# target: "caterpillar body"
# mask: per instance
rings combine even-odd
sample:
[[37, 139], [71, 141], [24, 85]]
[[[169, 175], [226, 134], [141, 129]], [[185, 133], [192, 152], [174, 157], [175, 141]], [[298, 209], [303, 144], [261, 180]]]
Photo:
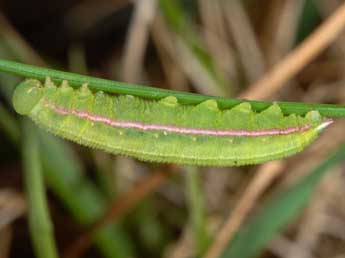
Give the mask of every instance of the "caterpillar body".
[[279, 106], [274, 104], [265, 110], [259, 113], [252, 111], [250, 103], [244, 102], [230, 109], [220, 110], [215, 100], [208, 100], [196, 105], [185, 105], [178, 103], [177, 99], [172, 96], [156, 101], [152, 101], [126, 95], [110, 95], [100, 91], [93, 94], [85, 84], [78, 89], [72, 89], [65, 80], [58, 88], [48, 77], [44, 84], [37, 80], [31, 79], [26, 80], [19, 85], [14, 92], [13, 103], [15, 110], [19, 113], [30, 117], [40, 126], [57, 135], [84, 145], [116, 154], [128, 155], [144, 161], [160, 162], [206, 166], [236, 166], [262, 163], [266, 161], [283, 158], [301, 151], [315, 140], [321, 131], [330, 124], [333, 120], [324, 118], [316, 111], [310, 111], [304, 116], [291, 115], [284, 116]]

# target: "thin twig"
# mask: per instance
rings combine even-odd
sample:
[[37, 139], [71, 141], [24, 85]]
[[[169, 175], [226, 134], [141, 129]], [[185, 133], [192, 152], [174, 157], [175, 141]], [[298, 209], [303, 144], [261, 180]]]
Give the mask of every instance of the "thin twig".
[[[30, 78], [36, 79], [44, 81], [48, 75], [54, 82], [59, 83], [66, 79], [72, 87], [78, 87], [87, 81], [89, 89], [97, 91], [101, 90], [108, 93], [125, 94], [151, 99], [161, 99], [168, 96], [175, 96], [181, 104], [198, 104], [206, 100], [212, 99], [216, 100], [220, 109], [230, 108], [243, 102], [244, 100], [209, 96], [186, 92], [181, 92], [177, 91], [138, 85], [119, 82], [88, 76], [66, 72], [19, 63], [7, 60], [0, 59], [0, 71]], [[307, 103], [297, 102], [284, 102], [276, 101], [275, 103], [281, 107], [283, 114], [290, 114], [303, 115], [312, 110], [319, 111], [321, 115], [329, 117], [344, 117], [345, 113], [345, 105]], [[272, 105], [272, 102], [262, 101], [252, 101], [246, 100], [251, 106], [254, 111], [262, 111]]]
[[143, 62], [145, 51], [148, 41], [151, 25], [154, 19], [156, 12], [156, 0], [143, 0], [135, 2], [135, 9], [127, 35], [125, 51], [123, 59], [123, 80], [127, 82], [137, 83], [141, 81], [142, 73]]
[[14, 191], [10, 189], [2, 189], [0, 192], [0, 229], [9, 225], [14, 220], [21, 216], [25, 213], [27, 212], [27, 205], [23, 195]]
[[214, 258], [218, 257], [224, 249], [228, 242], [232, 239], [236, 232], [239, 228], [258, 198], [265, 190], [271, 183], [283, 170], [284, 163], [280, 161], [273, 161], [263, 166], [258, 170], [256, 175], [247, 188], [228, 219], [220, 231], [217, 235], [213, 243], [207, 251], [204, 258]]
[[241, 96], [246, 96], [249, 100], [254, 98], [261, 99], [263, 94], [269, 89], [276, 92], [285, 83], [295, 75], [306, 65], [338, 37], [343, 30], [345, 25], [345, 3], [343, 3], [330, 18], [329, 18], [311, 35], [298, 47], [294, 50], [279, 63], [269, 72], [264, 77], [248, 88], [248, 91], [244, 92]]
[[173, 33], [167, 29], [162, 18], [159, 13], [155, 18], [152, 28], [151, 35], [159, 56], [161, 60], [163, 69], [168, 83], [170, 87], [172, 87], [176, 90], [184, 91], [188, 91], [188, 75], [183, 71], [184, 69], [179, 62], [180, 59], [176, 56], [177, 49], [176, 46]]
[[223, 8], [226, 15], [227, 21], [235, 43], [242, 64], [247, 78], [249, 82], [253, 82], [263, 75], [266, 69], [264, 57], [256, 39], [256, 36], [254, 32], [245, 9], [240, 1], [223, 1]]
[[267, 21], [267, 25], [270, 29], [270, 39], [268, 39], [266, 44], [268, 60], [269, 65], [272, 65], [276, 63], [292, 49], [295, 40], [295, 36], [297, 32], [300, 18], [303, 8], [305, 4], [305, 0], [291, 0], [287, 1], [277, 1], [273, 3], [280, 6], [276, 12], [275, 18], [269, 19]]
[[221, 0], [210, 1], [208, 0], [199, 0], [200, 17], [203, 24], [202, 29], [204, 37], [206, 43], [210, 53], [213, 57], [219, 68], [223, 72], [226, 79], [231, 81], [233, 86], [237, 85], [238, 77], [238, 72], [234, 50], [232, 46], [229, 42], [228, 34], [227, 33]]
[[12, 228], [10, 224], [16, 219], [26, 213], [27, 209], [26, 201], [23, 195], [14, 191], [10, 189], [4, 189], [0, 191], [0, 257], [5, 258], [10, 257], [10, 253], [11, 245], [13, 239]]

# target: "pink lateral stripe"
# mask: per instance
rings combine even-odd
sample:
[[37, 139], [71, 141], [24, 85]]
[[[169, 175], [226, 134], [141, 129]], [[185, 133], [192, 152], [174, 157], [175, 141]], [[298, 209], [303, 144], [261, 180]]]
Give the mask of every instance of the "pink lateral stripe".
[[292, 127], [281, 129], [275, 128], [271, 129], [257, 130], [248, 131], [250, 130], [221, 130], [213, 129], [191, 128], [186, 128], [167, 125], [151, 124], [146, 124], [138, 122], [122, 121], [116, 121], [109, 118], [91, 114], [88, 112], [73, 110], [68, 110], [51, 103], [45, 103], [45, 107], [46, 106], [50, 108], [57, 113], [63, 115], [74, 115], [77, 117], [84, 118], [91, 121], [103, 123], [109, 125], [113, 127], [126, 128], [131, 128], [146, 131], [157, 130], [180, 134], [199, 135], [224, 136], [249, 136], [253, 137], [258, 136], [281, 135], [285, 135], [299, 132], [303, 132], [311, 128], [309, 125], [304, 125], [296, 127]]

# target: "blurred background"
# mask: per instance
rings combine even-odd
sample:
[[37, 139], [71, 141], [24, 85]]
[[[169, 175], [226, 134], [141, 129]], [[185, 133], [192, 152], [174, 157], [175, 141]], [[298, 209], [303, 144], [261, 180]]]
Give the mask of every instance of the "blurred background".
[[[236, 168], [202, 168], [152, 164], [88, 149], [41, 132], [15, 113], [11, 105], [11, 94], [22, 78], [0, 73], [0, 257], [56, 257], [52, 255], [45, 256], [37, 249], [56, 249], [59, 257], [69, 258], [84, 257], [153, 257], [178, 258], [197, 257], [214, 258], [218, 257], [333, 258], [345, 257], [345, 177], [344, 165], [340, 165], [344, 155], [345, 123], [340, 118], [310, 147], [303, 152], [290, 158], [261, 165]], [[0, 58], [116, 80], [177, 90], [229, 97], [246, 97], [254, 99], [343, 104], [345, 100], [345, 34], [340, 35], [330, 46], [289, 80], [274, 88], [266, 87], [262, 83], [260, 93], [252, 92], [251, 87], [324, 22], [344, 2], [337, 0], [212, 0], [107, 0], [11, 1], [1, 0], [0, 5]], [[42, 172], [48, 207], [36, 206], [34, 195], [40, 191], [30, 173], [32, 166]], [[49, 216], [40, 221], [42, 211], [49, 211]], [[27, 218], [31, 215], [36, 221]]]

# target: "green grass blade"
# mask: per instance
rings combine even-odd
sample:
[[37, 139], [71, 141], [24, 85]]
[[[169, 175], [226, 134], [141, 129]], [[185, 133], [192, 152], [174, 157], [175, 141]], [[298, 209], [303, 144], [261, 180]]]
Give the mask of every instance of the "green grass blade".
[[[44, 132], [41, 132], [41, 154], [46, 180], [48, 185], [53, 191], [63, 202], [76, 220], [81, 224], [85, 225], [89, 225], [93, 223], [102, 215], [107, 204], [104, 196], [99, 191], [94, 184], [85, 178], [81, 166], [69, 148], [60, 140]], [[134, 255], [129, 241], [124, 232], [117, 224], [112, 224], [102, 228], [95, 235], [95, 242], [105, 256], [109, 258], [113, 258], [130, 257]]]
[[164, 252], [164, 247], [168, 244], [169, 236], [169, 229], [165, 228], [162, 224], [161, 220], [157, 213], [157, 206], [152, 200], [148, 199], [143, 201], [139, 203], [135, 210], [130, 216], [131, 228], [135, 230], [137, 242], [142, 246], [143, 250], [143, 256], [148, 257], [161, 257], [162, 252]]
[[296, 45], [303, 41], [303, 40], [313, 32], [322, 20], [322, 18], [316, 2], [315, 0], [305, 0], [301, 16], [301, 19], [299, 20], [299, 24], [297, 33], [296, 38]]
[[222, 254], [220, 258], [245, 258], [256, 257], [266, 246], [269, 241], [291, 221], [299, 214], [306, 205], [314, 190], [324, 175], [332, 168], [345, 160], [345, 144], [333, 154], [333, 155], [295, 185], [278, 195], [264, 206], [261, 211], [246, 224], [229, 244]]
[[30, 233], [35, 253], [38, 258], [56, 258], [58, 257], [54, 240], [52, 224], [50, 220], [47, 203], [40, 159], [38, 137], [34, 128], [30, 121], [26, 120], [24, 122], [23, 152], [23, 156], [25, 175], [25, 183], [28, 200], [29, 212], [28, 216]]
[[[0, 59], [0, 71], [10, 73], [29, 78], [35, 78], [43, 81], [48, 75], [56, 82], [60, 82], [63, 80], [68, 80], [72, 86], [77, 87], [84, 83], [88, 83], [90, 88], [93, 90], [101, 90], [110, 93], [125, 94], [152, 99], [160, 99], [169, 96], [175, 96], [181, 103], [190, 104], [197, 104], [211, 98], [216, 99], [221, 109], [222, 108], [230, 108], [244, 101], [243, 100], [208, 96], [184, 92], [156, 88], [130, 84], [103, 79], [66, 72], [24, 64], [6, 60]], [[302, 115], [311, 110], [318, 110], [323, 116], [334, 117], [345, 117], [345, 105], [321, 104], [313, 104], [293, 102], [275, 102], [281, 107], [284, 114], [298, 114]], [[255, 111], [261, 111], [273, 104], [271, 102], [253, 101], [249, 101]]]
[[204, 202], [203, 193], [201, 185], [200, 178], [201, 174], [196, 167], [187, 167], [186, 176], [186, 187], [188, 204], [189, 208], [190, 220], [192, 227], [194, 237], [196, 254], [197, 256], [202, 255], [207, 248], [210, 242], [209, 236], [207, 232], [206, 217], [204, 206]]

